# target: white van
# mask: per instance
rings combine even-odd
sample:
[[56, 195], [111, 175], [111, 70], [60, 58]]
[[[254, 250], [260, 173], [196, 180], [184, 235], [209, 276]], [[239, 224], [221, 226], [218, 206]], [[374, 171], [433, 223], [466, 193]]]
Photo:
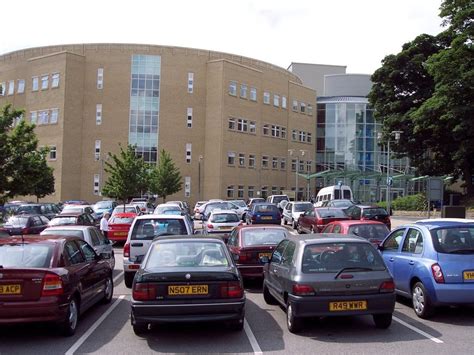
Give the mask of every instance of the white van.
[[353, 200], [353, 195], [350, 187], [346, 185], [332, 185], [334, 186], [323, 187], [318, 193], [314, 204], [316, 208], [319, 207], [326, 201], [342, 199]]

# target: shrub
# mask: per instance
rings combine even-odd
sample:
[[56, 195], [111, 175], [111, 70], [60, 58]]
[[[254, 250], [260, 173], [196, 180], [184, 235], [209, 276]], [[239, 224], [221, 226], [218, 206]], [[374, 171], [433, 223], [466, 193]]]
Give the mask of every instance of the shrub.
[[[391, 206], [393, 210], [406, 211], [421, 211], [426, 210], [426, 199], [425, 195], [420, 193], [420, 194], [406, 196], [398, 198], [391, 202]], [[386, 201], [383, 201], [376, 204], [386, 209], [387, 205]]]

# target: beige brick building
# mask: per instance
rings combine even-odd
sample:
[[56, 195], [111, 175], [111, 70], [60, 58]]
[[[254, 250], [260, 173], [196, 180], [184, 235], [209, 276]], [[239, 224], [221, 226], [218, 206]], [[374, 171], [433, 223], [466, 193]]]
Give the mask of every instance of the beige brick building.
[[[220, 198], [246, 198], [276, 194], [283, 190], [295, 189], [297, 164], [301, 172], [314, 172], [316, 91], [304, 86], [298, 77], [285, 69], [255, 59], [224, 53], [196, 49], [160, 46], [125, 44], [85, 44], [81, 45], [62, 45], [27, 49], [0, 55], [0, 83], [3, 89], [0, 95], [0, 106], [11, 102], [15, 108], [25, 108], [25, 120], [35, 123], [40, 145], [51, 147], [49, 162], [54, 169], [56, 193], [44, 200], [57, 201], [70, 199], [101, 200], [100, 190], [107, 177], [103, 167], [108, 152], [118, 153], [119, 145], [136, 144], [138, 153], [148, 162], [155, 163], [159, 149], [169, 151], [183, 177], [183, 190], [169, 198], [194, 202], [199, 199]], [[306, 180], [300, 177], [297, 184], [300, 194], [306, 196]]]

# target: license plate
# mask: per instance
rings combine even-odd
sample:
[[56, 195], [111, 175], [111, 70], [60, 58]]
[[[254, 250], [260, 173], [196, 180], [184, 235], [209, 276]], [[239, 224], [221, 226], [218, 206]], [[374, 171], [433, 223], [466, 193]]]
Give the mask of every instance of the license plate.
[[114, 235], [117, 236], [124, 236], [128, 234], [127, 232], [115, 232]]
[[262, 216], [261, 219], [265, 220], [269, 220], [273, 219], [272, 216]]
[[332, 311], [343, 311], [362, 310], [366, 310], [367, 308], [367, 302], [365, 301], [343, 301], [341, 302], [330, 302], [329, 305], [329, 310]]
[[170, 296], [181, 295], [207, 295], [208, 293], [208, 285], [170, 285], [172, 286], [168, 286], [168, 293]]
[[221, 230], [229, 230], [233, 228], [230, 226], [222, 226], [218, 228]]
[[464, 271], [463, 276], [464, 276], [464, 280], [474, 280], [474, 271]]
[[0, 285], [0, 295], [12, 295], [21, 294], [21, 285], [19, 284], [12, 284], [10, 285]]
[[262, 257], [266, 256], [267, 257], [270, 259], [272, 255], [272, 253], [259, 253], [259, 258]]

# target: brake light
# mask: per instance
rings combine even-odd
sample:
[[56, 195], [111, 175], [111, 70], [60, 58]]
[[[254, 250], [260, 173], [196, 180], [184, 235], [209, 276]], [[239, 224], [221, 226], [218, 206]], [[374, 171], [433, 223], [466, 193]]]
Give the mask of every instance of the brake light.
[[63, 283], [61, 278], [59, 275], [52, 273], [46, 273], [43, 279], [43, 283], [42, 296], [54, 296], [63, 294], [64, 290], [63, 287]]
[[237, 261], [241, 262], [245, 262], [250, 260], [250, 254], [243, 252], [242, 251], [239, 255], [239, 260]]
[[133, 289], [132, 293], [133, 299], [139, 301], [152, 300], [156, 299], [156, 288], [154, 285], [147, 283], [135, 283]]
[[239, 281], [234, 281], [232, 282], [227, 282], [221, 285], [220, 292], [221, 290], [221, 297], [226, 298], [241, 298], [243, 295], [244, 291]]
[[379, 288], [379, 292], [384, 293], [389, 293], [394, 292], [395, 288], [395, 285], [393, 281], [386, 281], [382, 282]]
[[128, 243], [127, 242], [124, 246], [123, 252], [123, 256], [126, 257], [130, 257], [130, 244]]
[[207, 228], [212, 229], [215, 227], [213, 225], [209, 223], [208, 225], [207, 223]]
[[444, 276], [441, 268], [439, 264], [436, 263], [431, 266], [432, 273], [434, 278], [437, 283], [445, 283]]
[[315, 294], [314, 290], [310, 285], [298, 284], [294, 284], [292, 290], [294, 295], [301, 296], [313, 295]]

